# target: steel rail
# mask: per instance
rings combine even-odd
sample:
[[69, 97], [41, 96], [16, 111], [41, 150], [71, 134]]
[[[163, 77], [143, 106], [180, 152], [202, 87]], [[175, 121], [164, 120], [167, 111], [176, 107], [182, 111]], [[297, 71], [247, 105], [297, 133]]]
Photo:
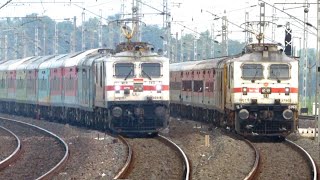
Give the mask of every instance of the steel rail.
[[4, 160], [0, 161], [0, 169], [3, 169], [8, 166], [17, 159], [21, 152], [21, 142], [19, 138], [18, 138], [16, 134], [15, 134], [11, 131], [8, 129], [4, 127], [0, 126], [1, 129], [3, 129], [8, 132], [13, 136], [14, 136], [16, 141], [17, 141], [17, 146], [15, 150], [6, 158]]
[[19, 123], [26, 126], [32, 127], [36, 129], [40, 130], [48, 134], [63, 144], [64, 146], [65, 151], [66, 151], [63, 158], [62, 158], [58, 164], [57, 164], [46, 173], [41, 176], [36, 179], [38, 180], [48, 179], [52, 178], [55, 173], [59, 171], [66, 162], [69, 156], [69, 148], [66, 142], [60, 138], [60, 137], [53, 133], [47, 130], [40, 127], [36, 126], [35, 125], [20, 121], [3, 117], [0, 117], [1, 119], [14, 122]]
[[121, 136], [117, 137], [128, 147], [128, 155], [125, 165], [123, 167], [117, 174], [114, 178], [115, 179], [119, 179], [124, 178], [124, 177], [128, 172], [130, 165], [132, 162], [132, 153], [133, 155], [132, 149], [128, 142]]
[[184, 178], [185, 180], [189, 180], [190, 178], [190, 164], [188, 159], [185, 153], [179, 146], [169, 139], [161, 135], [159, 135], [157, 136], [168, 142], [169, 143], [179, 151], [183, 159], [184, 163]]
[[253, 166], [251, 170], [248, 175], [243, 179], [245, 180], [251, 180], [256, 179], [259, 171], [258, 172], [260, 165], [260, 154], [258, 150], [256, 148], [251, 142], [246, 139], [245, 138], [245, 142], [253, 149], [254, 149], [256, 158], [255, 159], [254, 165]]
[[307, 151], [302, 148], [302, 147], [295, 143], [287, 139], [284, 140], [290, 144], [288, 145], [290, 145], [298, 150], [299, 150], [299, 151], [303, 156], [307, 157], [309, 164], [309, 165], [312, 169], [313, 176], [312, 178], [313, 180], [317, 180], [317, 174], [318, 174], [316, 165], [313, 159]]

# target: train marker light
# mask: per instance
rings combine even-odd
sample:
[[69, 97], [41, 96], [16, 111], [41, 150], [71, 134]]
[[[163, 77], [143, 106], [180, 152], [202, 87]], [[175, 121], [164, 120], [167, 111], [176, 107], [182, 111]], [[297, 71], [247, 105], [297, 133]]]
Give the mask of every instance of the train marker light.
[[120, 91], [121, 87], [118, 85], [115, 86], [115, 91], [116, 93], [120, 93]]
[[243, 95], [247, 95], [247, 89], [248, 91], [247, 87], [243, 87], [242, 89]]
[[289, 87], [285, 87], [285, 95], [289, 95], [290, 93], [290, 88]]
[[156, 84], [156, 89], [157, 93], [161, 93], [162, 89], [162, 85], [158, 84], [157, 86]]

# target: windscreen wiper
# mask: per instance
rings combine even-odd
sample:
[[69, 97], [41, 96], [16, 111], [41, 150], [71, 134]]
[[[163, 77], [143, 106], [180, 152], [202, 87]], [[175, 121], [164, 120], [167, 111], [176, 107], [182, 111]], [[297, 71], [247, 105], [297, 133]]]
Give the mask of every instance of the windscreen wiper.
[[142, 73], [143, 73], [150, 79], [148, 80], [152, 80], [152, 78], [143, 70], [142, 69]]
[[254, 76], [252, 80], [250, 81], [255, 82], [255, 79], [258, 73], [258, 72], [257, 68]]
[[132, 68], [126, 76], [124, 80], [128, 80], [127, 79], [130, 75], [133, 70]]
[[282, 82], [281, 81], [278, 77], [274, 72], [272, 69], [271, 73], [276, 77], [278, 83]]

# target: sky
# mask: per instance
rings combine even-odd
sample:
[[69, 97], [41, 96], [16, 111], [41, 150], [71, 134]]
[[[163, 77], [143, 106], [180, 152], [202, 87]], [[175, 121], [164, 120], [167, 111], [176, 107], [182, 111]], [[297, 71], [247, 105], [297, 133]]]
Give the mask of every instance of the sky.
[[[220, 34], [222, 23], [221, 18], [217, 20], [212, 20], [216, 17], [227, 16], [228, 22], [228, 35], [229, 39], [237, 40], [243, 42], [245, 36], [242, 29], [245, 21], [245, 12], [249, 12], [249, 21], [259, 21], [259, 14], [260, 8], [258, 4], [262, 2], [258, 0], [196, 0], [168, 0], [172, 23], [171, 32], [174, 37], [177, 32], [179, 37], [183, 33], [190, 33], [197, 36], [196, 32], [202, 32], [207, 30], [211, 31], [213, 25], [215, 35]], [[22, 17], [28, 14], [36, 13], [40, 16], [47, 16], [58, 21], [62, 21], [67, 18], [77, 17], [77, 24], [81, 25], [81, 15], [83, 11], [86, 15], [86, 19], [100, 15], [105, 18], [121, 12], [121, 0], [0, 0], [0, 7], [9, 1], [12, 1], [4, 7], [0, 9], [0, 18], [11, 17]], [[304, 17], [304, 8], [300, 3], [304, 3], [306, 0], [265, 0], [269, 5], [265, 6], [266, 21], [272, 21], [271, 16], [274, 14], [272, 5], [279, 9], [275, 13], [278, 18], [273, 22], [277, 25], [284, 25], [288, 22], [290, 22], [293, 33], [294, 44], [298, 49], [301, 42], [300, 37], [303, 41], [303, 23], [280, 11], [283, 11], [303, 21]], [[163, 26], [163, 16], [159, 14], [163, 9], [163, 0], [141, 0], [141, 5], [142, 21], [148, 25], [155, 24], [161, 27]], [[310, 3], [308, 15], [308, 22], [316, 27], [316, 0], [307, 0]], [[315, 28], [309, 28], [308, 39], [308, 46], [316, 48], [316, 32]], [[280, 27], [275, 29], [275, 40], [280, 43], [284, 44], [284, 27]], [[131, 14], [132, 0], [123, 0], [125, 5], [125, 14]], [[265, 35], [266, 39], [272, 39], [272, 23], [269, 23], [265, 31]], [[217, 36], [216, 40], [221, 42], [221, 36]], [[254, 31], [258, 31], [258, 27], [254, 26]], [[103, 19], [104, 24], [109, 23]]]

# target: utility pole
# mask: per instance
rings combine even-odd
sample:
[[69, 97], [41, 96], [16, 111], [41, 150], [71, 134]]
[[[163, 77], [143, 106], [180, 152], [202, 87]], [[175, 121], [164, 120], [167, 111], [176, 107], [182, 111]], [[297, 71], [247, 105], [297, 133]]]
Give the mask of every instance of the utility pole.
[[183, 62], [184, 60], [184, 56], [183, 41], [183, 29], [181, 29], [180, 40], [180, 62]]
[[276, 15], [276, 10], [273, 6], [272, 22], [272, 42], [276, 41], [275, 40], [275, 33], [276, 25], [275, 21], [279, 20], [278, 19]]
[[103, 10], [99, 9], [100, 14], [99, 29], [98, 35], [99, 37], [99, 48], [102, 48], [102, 11]]
[[13, 57], [14, 59], [18, 59], [18, 47], [19, 49], [18, 44], [18, 32], [15, 32], [14, 35], [14, 46], [13, 51], [14, 49]]
[[[194, 39], [194, 56], [193, 60], [196, 61], [197, 59], [197, 53], [198, 55], [197, 48], [197, 34], [195, 34]], [[195, 32], [197, 32], [197, 27], [195, 27]]]
[[168, 0], [163, 0], [163, 11], [165, 16], [163, 18], [163, 25], [165, 30], [164, 41], [163, 40], [164, 56], [170, 58], [170, 46], [171, 28], [170, 17], [168, 5]]
[[23, 30], [23, 37], [22, 35], [23, 39], [23, 53], [22, 57], [24, 58], [27, 57], [27, 47], [28, 49], [27, 43], [27, 39], [25, 30]]
[[[222, 56], [228, 56], [228, 27], [227, 18], [225, 14], [222, 18]], [[224, 12], [226, 15], [226, 10]]]
[[109, 39], [108, 37], [109, 41], [108, 45], [109, 43], [109, 48], [111, 48], [112, 50], [114, 43], [113, 38], [114, 34], [113, 31], [114, 33], [113, 28], [113, 23], [110, 23], [108, 27], [109, 27]]
[[308, 38], [307, 34], [308, 26], [306, 24], [308, 21], [308, 11], [309, 11], [307, 7], [308, 3], [308, 0], [305, 0], [304, 17], [304, 33], [303, 31], [304, 37], [303, 41], [304, 43], [304, 52], [303, 61], [304, 65], [303, 70], [303, 95], [302, 106], [303, 108], [307, 108], [307, 99], [306, 101], [307, 95], [307, 79], [308, 65], [307, 48], [307, 44]]
[[[125, 11], [125, 4], [124, 0], [121, 0], [121, 6], [120, 13], [121, 11], [120, 15], [120, 19], [124, 19], [125, 15], [124, 13]], [[122, 34], [123, 33], [119, 33], [119, 40], [120, 42], [124, 42], [124, 38]]]
[[178, 62], [178, 32], [176, 32], [176, 39], [175, 48], [174, 61], [175, 63]]
[[76, 29], [77, 31], [76, 24], [76, 16], [74, 16], [73, 21], [74, 28], [73, 32], [73, 36], [71, 46], [72, 46], [71, 51], [72, 52], [76, 52]]
[[39, 31], [38, 33], [39, 29], [38, 25], [35, 29], [35, 38], [34, 43], [35, 41], [34, 46], [35, 44], [34, 49], [34, 56], [38, 56], [39, 54], [39, 48], [38, 50], [39, 46]]
[[246, 30], [245, 35], [245, 43], [246, 45], [252, 43], [252, 35], [250, 31], [249, 30], [249, 24], [250, 26], [249, 21], [249, 12], [246, 12], [244, 17], [245, 21], [245, 32]]
[[43, 55], [46, 55], [46, 25], [47, 24], [43, 23]]
[[214, 50], [215, 46], [215, 42], [214, 29], [214, 23], [212, 23], [211, 28], [211, 42], [210, 40], [211, 44], [211, 58], [214, 58], [215, 54], [215, 48]]
[[316, 68], [316, 88], [315, 105], [316, 108], [315, 113], [315, 118], [318, 126], [318, 130], [316, 131], [315, 132], [315, 137], [318, 131], [318, 142], [320, 147], [320, 143], [319, 128], [320, 127], [319, 114], [320, 110], [319, 112], [320, 107], [318, 104], [318, 98], [320, 94], [319, 91], [319, 84], [320, 66], [320, 46], [319, 48], [320, 44], [320, 0], [317, 0], [317, 49], [316, 51], [317, 55], [317, 59], [316, 64], [317, 62]]
[[82, 35], [81, 48], [83, 52], [85, 49], [85, 23], [84, 25], [85, 21], [85, 13], [83, 10], [82, 15], [82, 30], [81, 28]]
[[7, 35], [5, 35], [4, 40], [4, 51], [5, 49], [4, 54], [4, 60], [8, 60], [8, 44]]
[[264, 36], [265, 24], [266, 26], [265, 21], [265, 3], [261, 3], [260, 6], [260, 26], [258, 38], [258, 43], [260, 44], [262, 40], [262, 43], [264, 43], [264, 38], [263, 38]]
[[[137, 0], [133, 0], [132, 11], [132, 19], [135, 21], [132, 23], [135, 23], [133, 27], [135, 28], [134, 37], [133, 36], [133, 41], [141, 41], [141, 34], [140, 23], [140, 19], [139, 15], [140, 17], [141, 6], [139, 1]], [[131, 30], [134, 31], [134, 29]]]
[[55, 36], [54, 37], [54, 54], [57, 55], [58, 53], [58, 31], [57, 24], [55, 21], [55, 28], [54, 32]]

